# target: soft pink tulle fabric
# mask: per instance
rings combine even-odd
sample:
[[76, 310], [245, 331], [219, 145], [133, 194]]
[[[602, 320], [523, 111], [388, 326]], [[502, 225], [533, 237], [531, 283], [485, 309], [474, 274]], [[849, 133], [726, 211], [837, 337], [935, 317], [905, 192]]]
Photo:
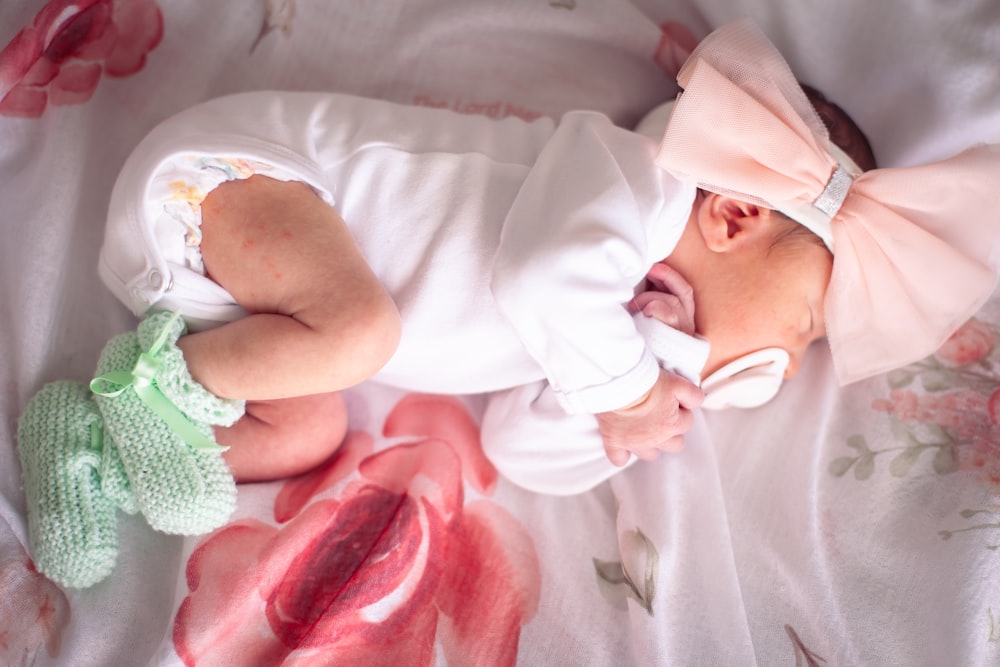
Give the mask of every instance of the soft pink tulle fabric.
[[[996, 287], [1000, 232], [1000, 146], [979, 145], [949, 159], [922, 167], [872, 170], [856, 177], [839, 211], [830, 220], [834, 266], [825, 302], [827, 333], [839, 382], [846, 384], [911, 363], [930, 354], [983, 305]], [[713, 32], [696, 49], [677, 76], [683, 91], [671, 116], [656, 161], [662, 168], [707, 190], [778, 209], [812, 204], [823, 192], [839, 162], [831, 154], [828, 133], [779, 52], [752, 22], [740, 19]]]

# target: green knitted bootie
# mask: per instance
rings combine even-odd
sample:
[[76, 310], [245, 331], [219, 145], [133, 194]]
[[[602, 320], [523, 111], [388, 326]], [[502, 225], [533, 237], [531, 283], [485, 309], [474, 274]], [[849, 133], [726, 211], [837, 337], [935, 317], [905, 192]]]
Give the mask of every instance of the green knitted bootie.
[[28, 508], [29, 541], [36, 568], [52, 580], [67, 587], [82, 588], [95, 584], [110, 574], [116, 561], [118, 550], [116, 503], [101, 490], [101, 417], [89, 389], [81, 383], [62, 381], [47, 384], [31, 399], [19, 421], [18, 444]]
[[230, 426], [243, 415], [244, 402], [218, 399], [192, 379], [176, 342], [185, 330], [183, 321], [169, 313], [156, 313], [143, 321], [136, 332], [125, 333], [111, 340], [102, 352], [91, 388], [105, 423], [106, 437], [116, 449], [138, 507], [152, 527], [165, 533], [191, 535], [206, 533], [225, 523], [235, 508], [236, 489], [233, 478], [214, 439], [211, 425]]
[[[117, 449], [109, 438], [106, 443], [102, 443], [101, 486], [102, 492], [121, 510], [128, 514], [136, 514], [139, 510], [138, 502], [132, 492], [130, 483]], [[103, 439], [103, 419], [101, 435]]]

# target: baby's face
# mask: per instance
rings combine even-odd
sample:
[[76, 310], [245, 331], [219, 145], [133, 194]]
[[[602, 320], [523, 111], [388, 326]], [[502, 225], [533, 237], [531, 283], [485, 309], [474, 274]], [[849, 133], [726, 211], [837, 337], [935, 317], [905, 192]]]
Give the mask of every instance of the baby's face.
[[790, 354], [790, 361], [785, 378], [795, 375], [810, 344], [825, 336], [824, 300], [832, 269], [832, 256], [822, 245], [796, 238], [772, 248], [765, 244], [747, 250], [702, 277], [700, 289], [695, 289], [695, 318], [697, 331], [711, 342], [710, 356], [703, 372], [703, 378], [727, 363], [751, 352], [772, 347], [782, 348]]

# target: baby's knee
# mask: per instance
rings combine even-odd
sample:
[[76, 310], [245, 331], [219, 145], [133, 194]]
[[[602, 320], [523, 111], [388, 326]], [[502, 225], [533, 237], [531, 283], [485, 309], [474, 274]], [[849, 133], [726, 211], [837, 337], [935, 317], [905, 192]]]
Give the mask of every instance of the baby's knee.
[[373, 373], [381, 369], [395, 353], [400, 343], [402, 332], [402, 319], [395, 303], [387, 292], [381, 291], [372, 296], [372, 303], [360, 320], [361, 327], [358, 333], [357, 349], [362, 350], [373, 365]]
[[342, 317], [331, 313], [329, 317], [310, 319], [312, 329], [316, 336], [317, 352], [312, 372], [316, 375], [330, 378], [328, 390], [347, 388], [368, 379], [382, 369], [395, 353], [399, 345], [402, 331], [401, 317], [394, 303], [387, 293], [382, 292], [369, 295], [366, 304], [353, 306], [350, 317]]

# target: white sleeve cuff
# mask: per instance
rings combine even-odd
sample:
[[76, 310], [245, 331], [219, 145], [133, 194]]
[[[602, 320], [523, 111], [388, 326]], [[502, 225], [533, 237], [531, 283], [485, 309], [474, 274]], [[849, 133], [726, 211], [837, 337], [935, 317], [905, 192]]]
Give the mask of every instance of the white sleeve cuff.
[[708, 359], [710, 345], [707, 340], [683, 333], [653, 318], [645, 316], [641, 313], [637, 313], [632, 317], [637, 330], [642, 334], [661, 367], [677, 374], [697, 385], [701, 384], [701, 374]]
[[[566, 415], [547, 381], [540, 381], [490, 395], [482, 418], [481, 435], [484, 453], [502, 475], [517, 485], [534, 492], [558, 495], [570, 495], [586, 492], [624, 469], [612, 464], [606, 456], [596, 418], [588, 414]], [[633, 455], [626, 466], [639, 460]]]
[[701, 373], [707, 361], [710, 350], [709, 342], [701, 338], [683, 333], [655, 319], [638, 313], [633, 316], [637, 331], [646, 339], [647, 345], [638, 364], [626, 374], [603, 384], [571, 392], [555, 391], [559, 404], [570, 414], [588, 413], [593, 414], [622, 408], [637, 400], [654, 385], [658, 378], [660, 368], [673, 372], [700, 386], [701, 382]]
[[659, 377], [660, 367], [648, 345], [644, 350], [639, 362], [628, 372], [605, 383], [570, 392], [555, 390], [556, 399], [568, 414], [579, 414], [584, 413], [595, 414], [623, 408], [635, 402], [646, 394], [654, 385]]

